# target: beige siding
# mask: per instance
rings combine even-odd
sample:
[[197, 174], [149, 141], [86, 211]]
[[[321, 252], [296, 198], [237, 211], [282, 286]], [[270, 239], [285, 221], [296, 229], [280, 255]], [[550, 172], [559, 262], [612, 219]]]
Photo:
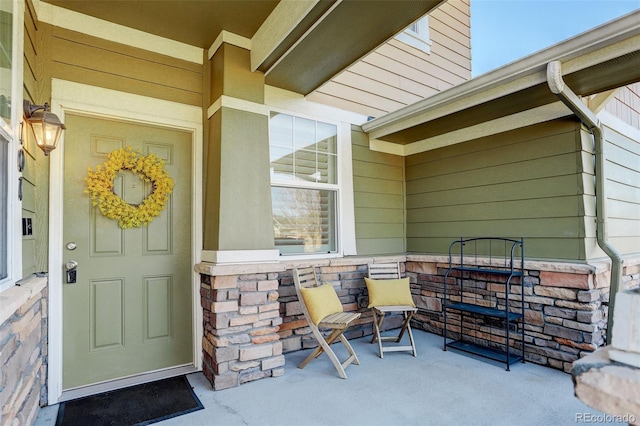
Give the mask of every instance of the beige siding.
[[404, 178], [403, 158], [397, 156], [375, 152], [368, 149], [368, 136], [354, 127], [352, 134], [354, 197], [357, 253], [361, 255], [374, 254], [401, 253], [405, 251]]
[[471, 74], [470, 25], [470, 6], [467, 0], [456, 0], [445, 3], [429, 14], [429, 30], [432, 45], [429, 54], [393, 38], [307, 97], [311, 100], [324, 103], [369, 116], [377, 117], [418, 101], [470, 79]]
[[198, 106], [202, 106], [202, 95], [203, 67], [200, 65], [158, 54], [127, 46], [57, 27], [53, 27], [50, 41], [52, 54], [52, 77], [64, 79], [95, 86]]
[[407, 250], [413, 252], [429, 252], [446, 253], [449, 244], [454, 238], [479, 236], [526, 237], [526, 257], [577, 260], [584, 260], [584, 220], [585, 202], [582, 187], [582, 154], [577, 123], [569, 121], [556, 121], [521, 129], [407, 157], [406, 161], [407, 201]]
[[637, 129], [640, 129], [640, 82], [622, 88], [610, 102], [606, 105], [605, 110], [617, 117], [627, 124]]

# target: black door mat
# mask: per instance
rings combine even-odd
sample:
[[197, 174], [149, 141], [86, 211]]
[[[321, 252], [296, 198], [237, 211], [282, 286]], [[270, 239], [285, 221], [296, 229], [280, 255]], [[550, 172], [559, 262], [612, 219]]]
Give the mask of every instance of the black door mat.
[[195, 394], [185, 375], [175, 377], [138, 385], [61, 403], [59, 407], [56, 426], [90, 426], [115, 425], [120, 426], [145, 425], [158, 422], [205, 408]]

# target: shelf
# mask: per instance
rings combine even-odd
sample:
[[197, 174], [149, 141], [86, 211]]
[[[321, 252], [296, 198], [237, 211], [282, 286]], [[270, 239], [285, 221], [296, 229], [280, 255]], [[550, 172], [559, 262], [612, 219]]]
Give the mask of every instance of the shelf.
[[[507, 353], [503, 351], [483, 346], [460, 340], [456, 340], [446, 344], [447, 347], [462, 351], [497, 361], [504, 363], [507, 363]], [[510, 353], [508, 357], [508, 365], [522, 360], [521, 356]]]
[[[507, 312], [503, 309], [499, 309], [465, 303], [453, 303], [449, 304], [446, 304], [446, 308], [472, 313], [504, 319], [507, 318]], [[519, 319], [523, 317], [523, 315], [517, 313], [509, 312], [508, 317], [508, 321], [514, 321]]]
[[[507, 372], [510, 364], [520, 360], [524, 361], [525, 354], [524, 337], [525, 320], [524, 313], [524, 239], [514, 239], [495, 237], [480, 237], [476, 238], [461, 238], [452, 242], [449, 247], [449, 267], [444, 276], [444, 316], [443, 345], [445, 350], [449, 347], [506, 364]], [[447, 336], [448, 314], [455, 312], [460, 318], [460, 339], [450, 342]], [[488, 341], [495, 328], [497, 334], [506, 336], [506, 347], [504, 351], [472, 342]], [[510, 328], [515, 324], [517, 328], [515, 332], [522, 343], [521, 355], [514, 355], [510, 337]], [[489, 336], [470, 341], [465, 339], [465, 335], [479, 337], [474, 333], [479, 331]], [[520, 302], [510, 300], [512, 295], [521, 298]], [[513, 277], [521, 277], [515, 283], [511, 282]], [[464, 329], [465, 320], [469, 329]], [[500, 285], [491, 286], [492, 282]], [[494, 317], [494, 321], [487, 320]], [[481, 318], [482, 322], [475, 320]], [[518, 287], [518, 291], [512, 287]]]
[[482, 273], [499, 275], [506, 276], [523, 276], [523, 271], [515, 271], [499, 269], [494, 269], [478, 267], [451, 267], [451, 270], [470, 272], [475, 272]]

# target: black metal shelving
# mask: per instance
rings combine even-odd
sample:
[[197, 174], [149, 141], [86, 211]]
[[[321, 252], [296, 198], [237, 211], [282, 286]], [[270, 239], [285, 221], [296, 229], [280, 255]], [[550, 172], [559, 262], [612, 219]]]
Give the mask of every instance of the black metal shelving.
[[[524, 289], [522, 285], [524, 276], [524, 239], [515, 239], [490, 237], [480, 238], [461, 238], [451, 243], [449, 249], [449, 267], [445, 275], [444, 286], [444, 345], [443, 349], [452, 348], [506, 364], [508, 372], [512, 363], [525, 360], [524, 327]], [[447, 334], [449, 322], [447, 314], [449, 310], [457, 312], [460, 316], [460, 339], [449, 341]], [[482, 320], [489, 331], [489, 337], [476, 338], [479, 333], [482, 337], [487, 333], [474, 327], [467, 336], [464, 331], [465, 316], [469, 316], [473, 319], [467, 324], [476, 324], [476, 320]], [[521, 340], [521, 354], [515, 353], [510, 347], [511, 328], [514, 324]], [[503, 348], [493, 342], [493, 329], [498, 329], [504, 334], [506, 343]], [[491, 282], [500, 285], [502, 281], [491, 281], [491, 276], [504, 277], [504, 293], [489, 289]], [[519, 306], [510, 306], [510, 295], [519, 295]], [[511, 292], [513, 285], [520, 285], [519, 292]], [[455, 279], [455, 289], [451, 289], [450, 278]], [[520, 277], [519, 284], [512, 280], [516, 277]], [[493, 319], [493, 323], [485, 319]]]

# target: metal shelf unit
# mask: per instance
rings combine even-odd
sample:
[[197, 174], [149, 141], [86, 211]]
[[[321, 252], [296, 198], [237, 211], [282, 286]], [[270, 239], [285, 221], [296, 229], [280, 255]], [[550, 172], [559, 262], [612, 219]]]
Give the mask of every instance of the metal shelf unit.
[[[461, 238], [452, 242], [449, 248], [449, 267], [444, 278], [444, 302], [443, 306], [444, 320], [444, 349], [451, 348], [494, 360], [505, 364], [508, 372], [512, 363], [525, 360], [524, 328], [524, 238], [516, 239], [490, 237], [480, 238]], [[460, 320], [460, 339], [450, 340], [447, 334], [450, 323], [449, 311], [458, 313]], [[511, 329], [512, 325], [520, 335], [521, 353], [515, 353], [510, 348]], [[505, 337], [505, 345], [499, 345], [494, 342], [493, 330], [499, 330]], [[519, 300], [519, 306], [510, 306], [510, 300]], [[513, 293], [512, 286], [519, 286], [519, 291]], [[504, 292], [499, 290], [504, 282]], [[465, 323], [469, 332], [465, 335]]]

